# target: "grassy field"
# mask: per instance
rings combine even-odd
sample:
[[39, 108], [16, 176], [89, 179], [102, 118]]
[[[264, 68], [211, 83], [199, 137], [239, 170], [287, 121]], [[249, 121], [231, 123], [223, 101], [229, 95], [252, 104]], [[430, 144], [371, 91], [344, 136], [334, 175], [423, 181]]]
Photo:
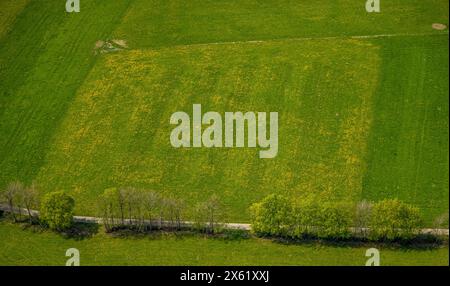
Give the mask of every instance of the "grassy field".
[[[119, 53], [100, 59], [79, 90], [54, 138], [46, 160], [37, 177], [37, 181], [48, 189], [69, 189], [78, 200], [79, 212], [84, 214], [94, 207], [96, 196], [106, 188], [114, 186], [131, 186], [153, 189], [176, 195], [192, 205], [207, 198], [213, 193], [218, 193], [229, 210], [232, 222], [246, 220], [245, 211], [250, 204], [273, 192], [285, 192], [295, 195], [314, 193], [345, 200], [355, 200], [360, 197], [364, 167], [363, 160], [372, 114], [370, 105], [376, 88], [379, 59], [376, 46], [358, 41], [336, 41], [318, 40], [301, 43], [270, 43], [171, 48], [157, 51], [148, 50]], [[282, 141], [278, 156], [273, 160], [260, 160], [256, 149], [174, 149], [167, 138], [173, 128], [168, 120], [174, 111], [183, 110], [191, 113], [193, 103], [200, 103], [205, 111], [247, 110], [268, 111], [279, 110], [281, 122], [279, 136]]]
[[[42, 192], [65, 189], [77, 199], [77, 214], [94, 214], [95, 199], [104, 188], [127, 186], [151, 189], [179, 196], [191, 205], [215, 193], [219, 195], [228, 209], [230, 221], [248, 221], [247, 206], [269, 193], [286, 193], [294, 196], [315, 195], [337, 200], [355, 201], [364, 199], [377, 200], [387, 197], [398, 197], [421, 207], [429, 224], [435, 216], [448, 211], [448, 31], [436, 31], [431, 28], [432, 23], [448, 24], [448, 0], [397, 0], [384, 3], [382, 13], [368, 15], [360, 3], [348, 0], [290, 1], [156, 1], [138, 0], [104, 1], [84, 0], [81, 14], [67, 14], [59, 1], [20, 1], [2, 0], [0, 38], [0, 188], [15, 179], [28, 183], [35, 180]], [[194, 103], [201, 103], [205, 111], [278, 111], [280, 115], [280, 152], [275, 160], [260, 160], [253, 149], [176, 150], [169, 145], [170, 115], [178, 110], [189, 111]], [[129, 50], [103, 55], [94, 55], [95, 42], [112, 38], [128, 41]], [[385, 37], [351, 39], [347, 36], [381, 35]], [[237, 41], [242, 43], [207, 44]]]
[[449, 133], [448, 60], [448, 36], [440, 37], [422, 37], [400, 38], [376, 41], [380, 43], [382, 59], [380, 74], [381, 78], [373, 103], [374, 118], [368, 145], [367, 164], [368, 168], [363, 181], [363, 199], [376, 200], [385, 197], [395, 197], [420, 206], [428, 221], [443, 213], [448, 213], [449, 195], [448, 191], [449, 149]]
[[[238, 265], [257, 266], [300, 265], [309, 266], [332, 265], [364, 266], [367, 259], [365, 252], [371, 245], [357, 247], [341, 246], [328, 246], [316, 243], [309, 243], [297, 245], [286, 245], [267, 240], [254, 238], [235, 240], [197, 236], [175, 236], [171, 234], [134, 238], [115, 238], [100, 232], [92, 237], [81, 240], [67, 239], [50, 232], [38, 232], [30, 230], [24, 230], [19, 226], [0, 222], [0, 265], [48, 265], [63, 266], [68, 258], [64, 256], [68, 248], [77, 248], [80, 252], [80, 265], [181, 265], [192, 266], [199, 265], [203, 266]], [[448, 247], [432, 249], [390, 249], [377, 246], [380, 251], [381, 265], [448, 265]]]
[[0, 38], [1, 38], [8, 32], [9, 32], [11, 27], [14, 23], [18, 14], [20, 14], [20, 13], [24, 7], [28, 4], [29, 0], [4, 0], [0, 2]]
[[[377, 200], [396, 197], [420, 207], [429, 226], [437, 215], [448, 213], [449, 195], [448, 30], [432, 30], [432, 23], [448, 24], [449, 3], [445, 0], [397, 0], [383, 1], [381, 14], [366, 14], [363, 1], [345, 0], [262, 1], [254, 0], [193, 1], [131, 0], [102, 1], [82, 0], [82, 13], [67, 15], [60, 0], [0, 0], [0, 189], [16, 179], [28, 184], [35, 181], [42, 193], [64, 189], [76, 198], [76, 214], [95, 214], [97, 196], [108, 187], [134, 187], [157, 191], [183, 198], [189, 208], [213, 194], [219, 195], [228, 213], [227, 221], [248, 222], [248, 205], [271, 193], [282, 193], [293, 197], [318, 196], [335, 201]], [[286, 245], [260, 239], [228, 240], [189, 236], [113, 238], [100, 231], [91, 238], [80, 240], [66, 239], [54, 233], [24, 230], [19, 226], [0, 222], [0, 265], [64, 265], [66, 248], [80, 248], [82, 265], [364, 265], [367, 246], [350, 247], [315, 244]], [[279, 113], [279, 154], [274, 160], [259, 159], [257, 149], [175, 149], [170, 146], [170, 115], [177, 111], [191, 112], [194, 103], [202, 104], [203, 111], [275, 111]], [[448, 247], [430, 250], [381, 248], [382, 265], [449, 265]], [[99, 54], [94, 49], [98, 41], [123, 39], [130, 47], [118, 52]]]
[[228, 0], [224, 1], [204, 0], [183, 1], [135, 0], [124, 17], [122, 22], [113, 33], [114, 37], [127, 39], [133, 47], [141, 48], [148, 47], [163, 47], [189, 44], [238, 41], [283, 39], [290, 38], [347, 36], [354, 35], [401, 34], [411, 34], [430, 33], [432, 22], [448, 24], [448, 1], [438, 0], [390, 0], [383, 3], [383, 12], [378, 14], [367, 14], [364, 1], [340, 0], [280, 0], [274, 1], [248, 0], [238, 1]]

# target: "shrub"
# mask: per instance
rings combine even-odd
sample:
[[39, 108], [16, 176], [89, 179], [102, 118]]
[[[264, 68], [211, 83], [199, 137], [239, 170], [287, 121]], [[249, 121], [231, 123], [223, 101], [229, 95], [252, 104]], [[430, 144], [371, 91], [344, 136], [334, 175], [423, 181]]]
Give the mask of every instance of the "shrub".
[[293, 211], [293, 225], [291, 229], [290, 236], [293, 238], [316, 237], [330, 239], [348, 238], [351, 234], [350, 230], [353, 220], [352, 209], [350, 205], [341, 203], [335, 203], [325, 202], [318, 200], [307, 199], [295, 204]]
[[259, 235], [284, 236], [289, 234], [289, 231], [292, 225], [292, 213], [293, 215], [292, 205], [289, 199], [283, 196], [274, 194], [268, 196], [259, 203], [253, 204], [250, 209], [252, 218], [252, 231]]
[[73, 209], [75, 204], [73, 199], [69, 196], [63, 192], [53, 192], [45, 195], [42, 201], [41, 211], [40, 215], [42, 222], [50, 228], [50, 229], [60, 231], [65, 230], [71, 227], [73, 222]]
[[372, 206], [370, 225], [370, 237], [374, 240], [398, 240], [410, 239], [415, 235], [417, 230], [420, 226], [421, 222], [420, 212], [418, 208], [412, 206], [395, 199], [387, 199], [376, 203]]
[[347, 238], [351, 236], [350, 228], [353, 222], [352, 208], [349, 204], [339, 203], [328, 203], [330, 202], [321, 204], [320, 211], [317, 217], [317, 235], [319, 238], [336, 239], [340, 239]]
[[293, 238], [316, 237], [319, 223], [320, 203], [315, 200], [311, 199], [306, 199], [295, 203], [293, 209], [293, 217], [292, 226], [290, 229], [289, 235]]

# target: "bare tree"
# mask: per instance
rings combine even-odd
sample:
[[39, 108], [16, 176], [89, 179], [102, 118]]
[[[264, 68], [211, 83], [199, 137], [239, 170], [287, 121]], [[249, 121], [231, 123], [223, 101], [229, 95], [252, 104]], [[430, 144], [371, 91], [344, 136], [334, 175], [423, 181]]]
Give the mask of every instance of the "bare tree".
[[147, 226], [150, 231], [152, 230], [153, 217], [156, 213], [158, 208], [158, 203], [161, 199], [159, 195], [156, 193], [152, 191], [146, 191], [143, 196], [144, 212], [144, 216], [145, 218], [148, 222]]
[[145, 194], [143, 190], [130, 189], [129, 194], [129, 202], [128, 202], [131, 207], [130, 209], [131, 215], [131, 221], [134, 226], [136, 226], [138, 231], [142, 231], [144, 229], [145, 225], [145, 206], [144, 202]]
[[34, 208], [38, 208], [39, 202], [39, 195], [36, 187], [34, 183], [29, 187], [21, 189], [23, 190], [22, 200], [25, 207], [27, 211], [30, 224], [34, 223], [33, 222], [33, 218], [32, 209]]
[[212, 195], [207, 201], [201, 203], [196, 206], [196, 216], [195, 218], [197, 227], [201, 229], [206, 229], [207, 232], [214, 233], [220, 219], [223, 219], [223, 214], [222, 205], [217, 195]]
[[177, 224], [177, 229], [179, 230], [181, 229], [182, 219], [183, 209], [184, 211], [185, 206], [184, 202], [180, 199], [176, 199], [174, 205], [174, 214], [175, 220]]
[[166, 208], [166, 199], [162, 197], [159, 197], [157, 210], [158, 214], [158, 228], [161, 229], [162, 229], [163, 225], [163, 221]]
[[23, 184], [19, 182], [13, 182], [8, 185], [3, 195], [4, 195], [5, 198], [9, 208], [11, 214], [13, 218], [14, 222], [17, 222], [17, 218], [15, 214], [17, 203], [16, 201], [23, 188]]
[[125, 210], [127, 203], [127, 189], [120, 189], [117, 193], [118, 206], [120, 214], [121, 221], [122, 225], [125, 225]]
[[100, 197], [99, 203], [98, 203], [100, 215], [102, 216], [103, 221], [105, 228], [107, 232], [111, 231], [116, 225], [116, 217], [119, 213], [118, 200], [119, 197], [118, 190], [113, 188], [114, 189], [106, 189]]
[[360, 230], [361, 235], [366, 236], [367, 234], [367, 229], [369, 225], [372, 207], [372, 203], [366, 201], [362, 201], [357, 204], [356, 209], [355, 219], [354, 226]]
[[206, 201], [205, 206], [207, 214], [207, 219], [209, 226], [210, 231], [214, 234], [214, 232], [219, 220], [222, 216], [222, 206], [219, 198], [217, 195], [213, 195]]
[[165, 201], [164, 205], [165, 209], [165, 216], [168, 221], [169, 221], [171, 229], [172, 228], [176, 227], [174, 228], [180, 229], [181, 227], [181, 217], [184, 204], [183, 203], [180, 199], [172, 198], [166, 198]]
[[447, 211], [436, 217], [433, 222], [433, 227], [437, 229], [444, 228], [448, 228], [449, 224], [449, 212]]
[[139, 231], [143, 231], [145, 224], [145, 192], [134, 188], [127, 188], [120, 191], [119, 199], [120, 197], [119, 204], [122, 215], [125, 216], [126, 211], [126, 220], [129, 226], [134, 227]]

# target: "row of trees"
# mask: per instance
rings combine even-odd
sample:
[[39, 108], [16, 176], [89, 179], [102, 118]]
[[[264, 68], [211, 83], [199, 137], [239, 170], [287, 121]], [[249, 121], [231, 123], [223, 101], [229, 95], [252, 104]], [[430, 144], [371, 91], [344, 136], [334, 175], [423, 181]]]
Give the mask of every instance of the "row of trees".
[[[160, 229], [164, 228], [179, 229], [183, 227], [184, 220], [183, 218], [186, 213], [186, 204], [180, 199], [162, 195], [153, 191], [148, 191], [132, 188], [126, 188], [120, 189], [112, 188], [105, 190], [99, 199], [98, 208], [99, 214], [102, 218], [106, 231], [110, 232], [116, 229], [125, 227], [140, 231], [150, 231], [155, 228]], [[194, 211], [194, 222], [188, 225], [209, 232], [214, 232], [218, 226], [219, 220], [223, 218], [222, 207], [218, 198], [214, 195], [205, 202], [196, 205]]]
[[[179, 230], [183, 227], [185, 216], [187, 212], [185, 203], [179, 199], [162, 195], [152, 191], [146, 191], [132, 188], [114, 189], [108, 189], [99, 197], [98, 206], [98, 211], [108, 232], [125, 227], [137, 231], [150, 231], [154, 228], [158, 229], [167, 228]], [[7, 205], [11, 216], [15, 222], [22, 221], [26, 218], [30, 224], [37, 223], [54, 230], [61, 231], [68, 229], [73, 225], [73, 220], [75, 200], [63, 192], [54, 192], [46, 194], [40, 200], [38, 191], [34, 184], [30, 186], [25, 186], [19, 181], [8, 185], [1, 195], [1, 201]], [[219, 222], [224, 219], [222, 206], [218, 197], [214, 195], [204, 202], [198, 203], [189, 216], [195, 220], [184, 226], [211, 233], [216, 231], [219, 226]], [[39, 210], [39, 214], [33, 210]]]
[[374, 240], [388, 240], [409, 239], [415, 236], [422, 223], [419, 209], [398, 200], [385, 200], [375, 203], [362, 202], [355, 206], [349, 203], [333, 202], [327, 202], [315, 199], [310, 199], [294, 202], [286, 197], [279, 195], [270, 195], [258, 203], [252, 204], [251, 211], [253, 223], [252, 228], [257, 235], [266, 236], [280, 236], [298, 239], [308, 237], [315, 237], [327, 239], [347, 239], [355, 235]]
[[[63, 192], [57, 192], [49, 193], [43, 196], [42, 201], [41, 202], [38, 191], [35, 185], [25, 186], [19, 182], [15, 182], [8, 185], [2, 194], [1, 198], [7, 205], [11, 216], [14, 222], [22, 221], [24, 217], [31, 224], [38, 223], [51, 229], [61, 231], [71, 227], [73, 223], [73, 211], [75, 203], [73, 199]], [[39, 217], [35, 210], [40, 210]]]
[[[252, 205], [251, 210], [253, 232], [262, 236], [278, 236], [294, 238], [316, 237], [330, 239], [346, 239], [356, 235], [375, 240], [409, 239], [415, 236], [422, 222], [419, 209], [398, 200], [384, 200], [376, 203], [362, 202], [355, 205], [348, 203], [323, 201], [316, 198], [296, 201], [280, 195], [270, 195], [260, 202]], [[180, 229], [184, 226], [194, 228], [198, 231], [215, 232], [224, 220], [223, 207], [218, 197], [214, 195], [204, 202], [196, 204], [193, 211], [187, 212], [186, 205], [182, 200], [151, 191], [146, 191], [132, 188], [114, 189], [106, 189], [99, 198], [98, 211], [108, 232], [124, 227], [139, 231], [148, 231], [165, 228]], [[64, 192], [56, 192], [45, 194], [40, 202], [36, 185], [26, 186], [17, 182], [9, 185], [1, 194], [2, 202], [7, 205], [14, 221], [27, 220], [31, 223], [39, 223], [52, 229], [60, 231], [71, 227], [73, 223], [74, 200]], [[445, 216], [439, 216], [436, 227], [448, 226], [448, 212]], [[193, 219], [192, 223], [185, 224], [186, 215]], [[33, 210], [40, 210], [39, 218]]]
[[[39, 196], [36, 188], [34, 184], [30, 186], [25, 186], [19, 182], [13, 182], [7, 186], [2, 195], [3, 201], [7, 204], [12, 217], [15, 223], [16, 222], [21, 219], [22, 215], [27, 215], [30, 223], [34, 222], [37, 216], [31, 211], [38, 208], [39, 204]], [[22, 213], [23, 208], [26, 210], [26, 214]]]

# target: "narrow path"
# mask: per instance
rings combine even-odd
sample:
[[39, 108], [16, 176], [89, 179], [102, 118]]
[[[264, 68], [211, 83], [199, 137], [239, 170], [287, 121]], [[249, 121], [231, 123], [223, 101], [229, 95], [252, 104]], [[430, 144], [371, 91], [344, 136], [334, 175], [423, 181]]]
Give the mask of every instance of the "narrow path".
[[[237, 223], [217, 223], [225, 228], [235, 230], [240, 230], [251, 231], [251, 224]], [[95, 223], [102, 224], [104, 219], [98, 217], [78, 216], [74, 216], [74, 221], [82, 223]], [[449, 229], [439, 229], [425, 228], [420, 230], [420, 234], [429, 234], [443, 236], [449, 236]], [[169, 226], [173, 224], [168, 221], [163, 221], [161, 222], [156, 220], [152, 221], [145, 220], [144, 222], [148, 224], [150, 223], [156, 226]], [[353, 227], [349, 230], [354, 233], [360, 233], [369, 229], [363, 228], [359, 228]], [[181, 224], [182, 227], [187, 227], [192, 226], [196, 223], [189, 221], [182, 221]], [[20, 209], [16, 208], [13, 212], [18, 213], [27, 214], [27, 209]], [[9, 207], [5, 205], [0, 205], [0, 210], [7, 212], [9, 212]], [[39, 211], [33, 210], [30, 212], [35, 216], [39, 215]], [[125, 221], [130, 222], [130, 219]]]
[[188, 44], [183, 44], [168, 46], [154, 47], [142, 48], [144, 49], [151, 50], [170, 49], [174, 48], [211, 46], [218, 45], [226, 45], [249, 44], [261, 44], [265, 43], [288, 42], [297, 42], [315, 40], [336, 40], [343, 39], [341, 40], [350, 39], [375, 39], [382, 38], [405, 37], [434, 36], [449, 35], [449, 30], [445, 31], [425, 33], [402, 33], [384, 34], [362, 35], [343, 35], [339, 36], [317, 37], [301, 37], [285, 38], [258, 40], [227, 41], [219, 42], [200, 43]]

